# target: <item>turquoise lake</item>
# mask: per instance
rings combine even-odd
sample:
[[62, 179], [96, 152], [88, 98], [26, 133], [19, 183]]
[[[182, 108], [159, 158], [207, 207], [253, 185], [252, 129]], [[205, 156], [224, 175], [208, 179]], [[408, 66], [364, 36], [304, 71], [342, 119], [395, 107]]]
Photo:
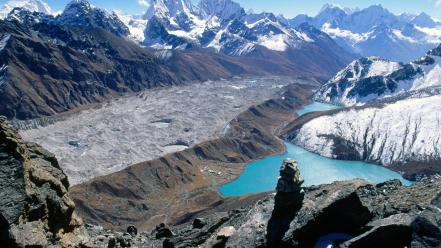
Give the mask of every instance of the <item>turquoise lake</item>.
[[[372, 183], [379, 183], [394, 179], [398, 179], [405, 185], [411, 185], [414, 183], [403, 178], [400, 174], [380, 166], [363, 162], [334, 160], [307, 151], [301, 147], [289, 143], [285, 143], [287, 149], [286, 153], [282, 155], [270, 156], [260, 160], [248, 164], [241, 176], [236, 180], [221, 187], [220, 191], [223, 196], [239, 196], [252, 193], [265, 192], [274, 190], [276, 185], [280, 167], [282, 162], [286, 158], [292, 158], [297, 160], [302, 174], [305, 179], [304, 186], [308, 186], [331, 183], [335, 181], [358, 179], [364, 179]], [[320, 103], [313, 103], [296, 112], [301, 115], [311, 112], [329, 110], [339, 108], [332, 105]]]

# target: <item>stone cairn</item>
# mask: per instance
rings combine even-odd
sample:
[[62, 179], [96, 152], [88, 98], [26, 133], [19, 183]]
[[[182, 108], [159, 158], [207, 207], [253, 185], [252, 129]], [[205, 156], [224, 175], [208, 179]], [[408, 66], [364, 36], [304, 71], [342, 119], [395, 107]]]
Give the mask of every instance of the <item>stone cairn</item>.
[[280, 243], [291, 222], [294, 218], [299, 210], [301, 209], [305, 193], [301, 186], [303, 184], [304, 180], [301, 175], [296, 161], [292, 159], [285, 159], [280, 169], [280, 176], [276, 188], [277, 192], [275, 197], [274, 208], [272, 215], [268, 223], [266, 238], [266, 243], [263, 247], [273, 248], [274, 247], [282, 247]]
[[297, 210], [301, 208], [303, 200], [305, 193], [301, 186], [304, 182], [304, 180], [300, 173], [296, 160], [290, 159], [285, 159], [280, 169], [280, 177], [279, 177], [276, 189], [277, 193], [275, 199], [275, 206], [274, 208], [275, 214], [282, 212]]

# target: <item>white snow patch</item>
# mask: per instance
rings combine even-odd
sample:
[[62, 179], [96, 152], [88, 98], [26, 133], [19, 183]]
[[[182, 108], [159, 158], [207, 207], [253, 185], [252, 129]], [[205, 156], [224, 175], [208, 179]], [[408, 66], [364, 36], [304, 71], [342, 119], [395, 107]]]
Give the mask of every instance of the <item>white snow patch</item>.
[[407, 36], [404, 35], [401, 30], [395, 29], [393, 29], [392, 32], [398, 39], [406, 41], [412, 43], [419, 43], [418, 41], [411, 37]]
[[283, 34], [277, 34], [279, 35], [268, 36], [264, 36], [259, 38], [258, 44], [267, 48], [271, 50], [278, 51], [286, 51], [288, 47], [288, 45], [286, 42], [287, 38], [288, 39], [287, 35]]
[[379, 59], [373, 59], [373, 63], [371, 65], [369, 69], [369, 71], [366, 77], [381, 76], [386, 76], [398, 69], [400, 68], [400, 64], [396, 62], [392, 62]]
[[350, 30], [346, 30], [338, 28], [333, 28], [330, 23], [326, 23], [322, 26], [321, 30], [329, 35], [333, 38], [339, 37], [340, 38], [344, 38], [350, 40], [352, 44], [357, 43], [364, 41], [368, 38], [370, 33], [360, 34], [351, 32]]

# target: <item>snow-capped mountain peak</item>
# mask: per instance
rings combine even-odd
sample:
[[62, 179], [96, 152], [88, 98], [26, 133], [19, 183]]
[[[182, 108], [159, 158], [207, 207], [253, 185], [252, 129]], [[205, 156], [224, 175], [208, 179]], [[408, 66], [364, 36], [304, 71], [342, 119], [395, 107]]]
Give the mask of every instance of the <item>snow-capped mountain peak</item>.
[[89, 1], [87, 0], [72, 0], [72, 1], [68, 3], [63, 12], [63, 15], [78, 15], [85, 14], [91, 11], [92, 9], [92, 7]]
[[338, 12], [342, 11], [346, 13], [347, 12], [343, 9], [344, 8], [338, 5], [328, 3], [323, 5], [319, 12], [319, 15], [324, 13], [334, 11], [334, 12]]
[[201, 0], [198, 6], [201, 15], [206, 18], [212, 16], [216, 16], [223, 20], [229, 20], [239, 18], [245, 14], [245, 10], [237, 3], [230, 0]]
[[97, 27], [102, 28], [118, 36], [127, 36], [131, 33], [128, 28], [119, 18], [116, 13], [109, 13], [105, 10], [93, 7], [88, 0], [72, 0], [66, 7], [62, 14], [57, 17], [57, 21], [62, 24], [65, 25], [81, 27], [95, 28]]
[[22, 8], [27, 10], [31, 12], [40, 12], [46, 14], [53, 15], [54, 13], [49, 5], [45, 2], [41, 0], [10, 0], [4, 5], [0, 8], [0, 18], [2, 19], [6, 18], [11, 11], [15, 8]]
[[146, 13], [144, 19], [150, 19], [154, 16], [161, 18], [170, 18], [175, 17], [181, 14], [191, 14], [193, 11], [193, 6], [190, 0], [152, 0]]

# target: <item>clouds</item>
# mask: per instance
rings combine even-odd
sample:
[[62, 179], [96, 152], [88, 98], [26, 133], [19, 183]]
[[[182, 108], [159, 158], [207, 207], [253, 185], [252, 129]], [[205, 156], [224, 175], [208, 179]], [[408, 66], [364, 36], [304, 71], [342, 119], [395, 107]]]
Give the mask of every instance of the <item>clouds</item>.
[[[138, 4], [142, 6], [148, 7], [149, 6], [149, 2], [146, 0], [137, 0]], [[440, 1], [441, 1], [441, 0], [438, 0]]]

